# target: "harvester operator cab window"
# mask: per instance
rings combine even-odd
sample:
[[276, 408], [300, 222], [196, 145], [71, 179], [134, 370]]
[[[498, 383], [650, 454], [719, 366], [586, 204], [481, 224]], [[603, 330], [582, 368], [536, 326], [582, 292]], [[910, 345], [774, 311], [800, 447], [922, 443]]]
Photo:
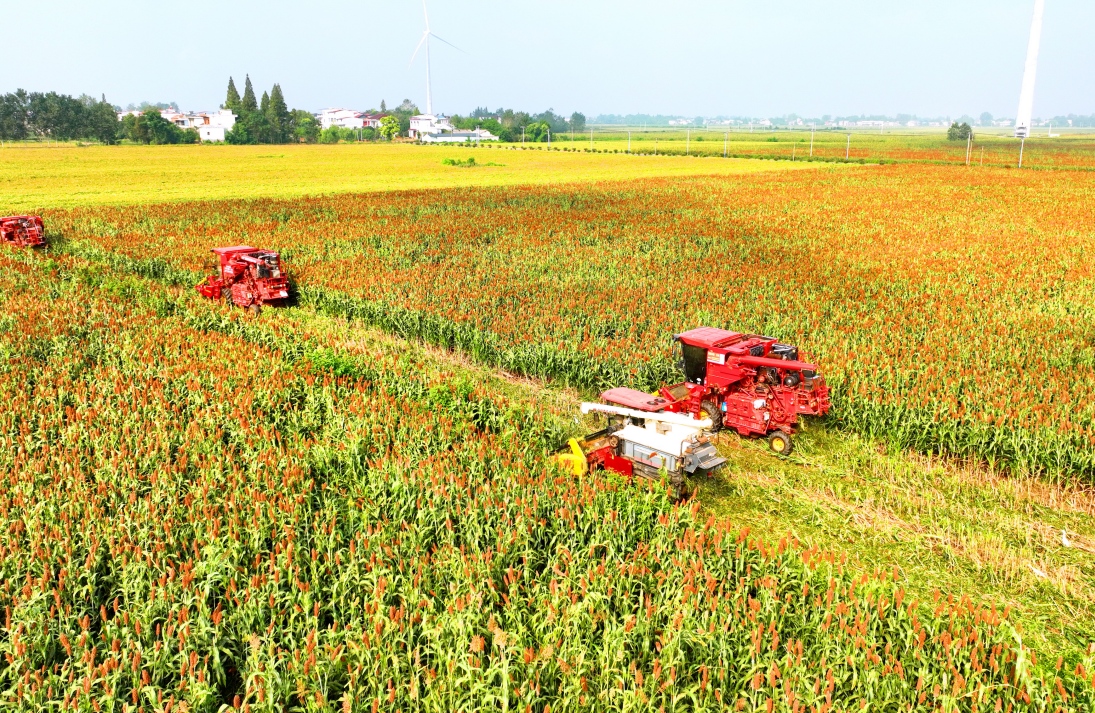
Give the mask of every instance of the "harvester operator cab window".
[[681, 342], [681, 367], [687, 381], [692, 383], [701, 384], [705, 383], [707, 364], [707, 349], [700, 347], [691, 345]]
[[260, 270], [262, 277], [280, 277], [280, 270], [279, 270], [277, 257], [273, 255], [267, 255], [262, 258]]

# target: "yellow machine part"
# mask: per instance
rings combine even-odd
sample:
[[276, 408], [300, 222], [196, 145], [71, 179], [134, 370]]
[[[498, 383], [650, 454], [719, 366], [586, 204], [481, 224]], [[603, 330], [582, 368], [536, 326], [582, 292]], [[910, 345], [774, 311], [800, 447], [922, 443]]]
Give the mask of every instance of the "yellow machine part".
[[575, 476], [580, 476], [586, 473], [588, 468], [587, 459], [577, 439], [571, 438], [568, 442], [569, 452], [560, 453], [554, 456], [554, 459], [562, 465]]

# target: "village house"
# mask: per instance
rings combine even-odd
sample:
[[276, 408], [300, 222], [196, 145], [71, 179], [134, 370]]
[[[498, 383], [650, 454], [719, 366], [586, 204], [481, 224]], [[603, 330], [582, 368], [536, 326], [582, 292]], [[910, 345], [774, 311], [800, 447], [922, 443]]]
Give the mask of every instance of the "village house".
[[333, 126], [352, 129], [360, 129], [365, 127], [363, 117], [366, 115], [362, 112], [341, 108], [324, 109], [315, 116], [322, 129], [327, 129]]
[[457, 130], [445, 132], [440, 131], [434, 132], [421, 133], [417, 135], [418, 140], [427, 143], [460, 143], [484, 141], [498, 141], [499, 137], [484, 129], [477, 129], [473, 130]]
[[333, 126], [352, 129], [373, 128], [380, 128], [381, 120], [389, 114], [381, 113], [372, 114], [343, 108], [333, 108], [323, 110], [315, 116], [322, 129], [327, 129]]
[[224, 141], [227, 131], [231, 130], [235, 123], [236, 117], [230, 110], [222, 109], [215, 113], [203, 113], [192, 116], [198, 121], [191, 127], [197, 129], [202, 142], [213, 142]]
[[364, 128], [368, 128], [379, 129], [382, 121], [386, 117], [390, 115], [386, 113], [377, 113], [375, 114], [365, 114], [362, 116], [362, 120]]
[[[224, 141], [226, 132], [234, 126], [237, 117], [229, 110], [223, 109], [213, 112], [182, 112], [172, 109], [158, 110], [163, 119], [183, 129], [196, 129], [202, 142]], [[139, 115], [144, 112], [138, 110], [132, 110], [117, 113], [120, 120], [129, 115]]]
[[418, 139], [428, 134], [438, 135], [443, 133], [456, 131], [454, 127], [447, 116], [442, 115], [420, 114], [411, 117], [408, 134], [409, 138]]

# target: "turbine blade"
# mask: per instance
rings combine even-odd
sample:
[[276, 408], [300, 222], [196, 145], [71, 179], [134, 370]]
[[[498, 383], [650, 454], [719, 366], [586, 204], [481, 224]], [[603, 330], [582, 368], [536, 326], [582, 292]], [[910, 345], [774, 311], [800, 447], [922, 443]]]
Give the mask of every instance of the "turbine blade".
[[425, 18], [426, 26], [426, 31], [429, 32], [429, 22], [427, 9], [425, 0], [423, 0], [423, 9]]
[[437, 35], [435, 33], [429, 32], [430, 35], [436, 39], [452, 47], [457, 50], [466, 54], [463, 50]]
[[413, 65], [414, 60], [416, 57], [418, 52], [426, 41], [429, 35], [428, 31], [423, 33], [422, 37], [419, 42], [415, 49], [408, 66]]

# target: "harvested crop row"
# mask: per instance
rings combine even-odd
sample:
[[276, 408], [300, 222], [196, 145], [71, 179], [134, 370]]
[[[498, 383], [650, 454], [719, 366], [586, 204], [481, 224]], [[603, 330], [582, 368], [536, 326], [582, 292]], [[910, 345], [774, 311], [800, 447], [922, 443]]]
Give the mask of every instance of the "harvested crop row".
[[801, 346], [822, 366], [835, 390], [839, 419], [859, 431], [920, 449], [981, 458], [1070, 478], [1095, 474], [1095, 307], [1091, 289], [1095, 243], [1095, 179], [1084, 173], [1025, 173], [912, 166], [758, 175], [731, 181], [703, 178], [578, 187], [542, 187], [345, 196], [284, 201], [237, 201], [69, 211], [47, 216], [53, 232], [67, 240], [63, 249], [181, 282], [197, 279], [213, 245], [245, 242], [281, 250], [296, 275], [303, 300], [326, 310], [363, 319], [394, 332], [464, 349], [487, 363], [591, 389], [627, 384], [648, 388], [674, 376], [668, 335], [702, 324], [773, 334]]
[[1044, 681], [1003, 614], [948, 597], [929, 604], [910, 603], [887, 573], [852, 578], [832, 556], [783, 541], [771, 551], [693, 508], [673, 507], [658, 490], [643, 491], [599, 479], [576, 483], [544, 465], [537, 436], [526, 449], [501, 424], [477, 426], [476, 414], [435, 381], [429, 402], [393, 396], [394, 384], [419, 380], [415, 366], [364, 361], [335, 352], [318, 361], [292, 340], [272, 337], [265, 348], [231, 335], [238, 316], [150, 283], [112, 274], [72, 259], [46, 262], [3, 255], [0, 389], [9, 406], [0, 417], [0, 611], [0, 688], [5, 708], [218, 710], [223, 704], [257, 710], [345, 706], [357, 710], [585, 709], [610, 710], [681, 705], [696, 709], [842, 710], [864, 702], [913, 710], [960, 709], [1078, 710], [1091, 705], [1090, 662], [1076, 662]]

